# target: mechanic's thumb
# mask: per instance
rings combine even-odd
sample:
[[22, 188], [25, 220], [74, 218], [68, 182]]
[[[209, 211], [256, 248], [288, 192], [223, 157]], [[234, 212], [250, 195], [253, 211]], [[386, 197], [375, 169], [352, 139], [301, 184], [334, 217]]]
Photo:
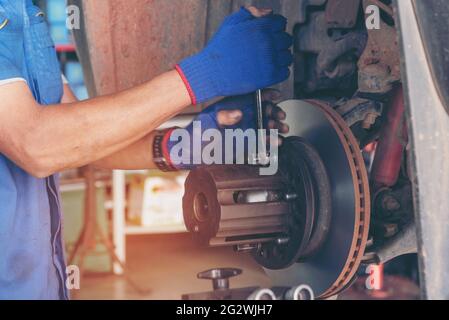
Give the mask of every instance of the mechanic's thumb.
[[239, 11], [227, 17], [224, 23], [226, 25], [233, 25], [241, 23], [254, 18], [254, 17], [250, 11], [247, 8], [243, 7], [239, 10]]
[[241, 111], [239, 110], [222, 110], [217, 113], [217, 123], [221, 126], [223, 127], [228, 126], [232, 126], [238, 124], [242, 119], [243, 115]]

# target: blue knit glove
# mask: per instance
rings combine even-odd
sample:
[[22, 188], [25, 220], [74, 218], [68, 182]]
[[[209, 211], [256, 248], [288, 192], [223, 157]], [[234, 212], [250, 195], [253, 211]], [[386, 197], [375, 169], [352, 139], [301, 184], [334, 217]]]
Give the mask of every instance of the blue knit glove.
[[[203, 163], [202, 154], [205, 146], [210, 144], [210, 141], [202, 141], [203, 134], [209, 129], [216, 129], [220, 132], [222, 139], [222, 146], [220, 163], [224, 164], [226, 159], [225, 150], [226, 147], [224, 142], [226, 129], [242, 129], [243, 131], [256, 128], [255, 109], [254, 95], [246, 95], [227, 98], [211, 106], [199, 114], [194, 120], [185, 130], [181, 140], [176, 131], [169, 132], [170, 138], [164, 139], [166, 142], [165, 149], [170, 156], [170, 162], [177, 170], [193, 170], [196, 166], [205, 164], [208, 165], [212, 163]], [[224, 127], [219, 124], [217, 118], [218, 113], [224, 110], [240, 110], [243, 115], [238, 123], [234, 125]], [[236, 158], [246, 162], [248, 158], [248, 154], [236, 154], [235, 147], [233, 151], [234, 161]], [[196, 156], [196, 162], [194, 156], [195, 141], [201, 141], [200, 149]], [[245, 143], [245, 151], [249, 150]], [[265, 126], [267, 125], [268, 117], [265, 121]]]
[[268, 87], [286, 80], [289, 75], [289, 67], [293, 59], [289, 49], [292, 44], [292, 37], [285, 32], [287, 21], [285, 17], [273, 14], [260, 18], [255, 18], [247, 9], [243, 9], [227, 18], [204, 50], [198, 54], [182, 61], [176, 68], [183, 80], [189, 92], [193, 104], [202, 103], [217, 97], [241, 95], [246, 94]]

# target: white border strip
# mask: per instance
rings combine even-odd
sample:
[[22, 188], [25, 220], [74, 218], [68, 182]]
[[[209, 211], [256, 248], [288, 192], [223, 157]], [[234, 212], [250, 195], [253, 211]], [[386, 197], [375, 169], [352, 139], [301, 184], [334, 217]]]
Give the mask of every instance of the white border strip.
[[9, 84], [15, 82], [25, 82], [27, 81], [23, 78], [9, 78], [11, 79], [0, 80], [0, 86], [3, 85]]

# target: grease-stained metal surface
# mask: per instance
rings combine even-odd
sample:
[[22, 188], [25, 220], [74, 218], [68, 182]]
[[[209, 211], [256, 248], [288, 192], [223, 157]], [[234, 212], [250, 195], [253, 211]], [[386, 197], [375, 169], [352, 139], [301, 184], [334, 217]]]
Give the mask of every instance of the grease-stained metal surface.
[[153, 78], [159, 74], [172, 68], [182, 58], [200, 50], [204, 44], [206, 19], [207, 13], [204, 9], [207, 4], [207, 0], [107, 0], [73, 0], [72, 2], [80, 6], [82, 10], [82, 29], [75, 33], [81, 59], [91, 79], [89, 90], [95, 95], [103, 95], [130, 88]]
[[[391, 14], [394, 10], [389, 11], [389, 6], [380, 8], [382, 15], [381, 14], [380, 28], [368, 30], [368, 42], [365, 50], [358, 63], [359, 71], [359, 90], [365, 93], [380, 94], [384, 94], [392, 90], [393, 84], [401, 80], [400, 59], [400, 54], [398, 38], [395, 23], [395, 17]], [[365, 12], [367, 7], [373, 5], [378, 5], [379, 1], [369, 0], [364, 0], [363, 5]]]
[[353, 28], [357, 21], [360, 9], [360, 4], [361, 0], [328, 0], [326, 8], [326, 18], [329, 28]]

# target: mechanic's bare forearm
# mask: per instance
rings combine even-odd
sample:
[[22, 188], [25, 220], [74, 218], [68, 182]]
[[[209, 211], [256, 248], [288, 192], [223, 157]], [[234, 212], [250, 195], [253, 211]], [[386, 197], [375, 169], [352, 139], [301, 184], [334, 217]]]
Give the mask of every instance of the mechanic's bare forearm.
[[[29, 108], [30, 101], [21, 106], [26, 112], [17, 112], [14, 116], [15, 121], [9, 125], [5, 123], [0, 130], [2, 136], [0, 141], [9, 141], [13, 143], [0, 143], [1, 151], [26, 170], [37, 176], [46, 176], [64, 169], [78, 167], [104, 159], [136, 143], [136, 148], [140, 149], [145, 141], [145, 137], [167, 120], [181, 111], [190, 104], [190, 98], [181, 79], [175, 70], [164, 74], [150, 82], [129, 90], [113, 95], [101, 97], [86, 101], [50, 106], [44, 108], [36, 106]], [[142, 160], [138, 164], [143, 163], [148, 164], [150, 157]], [[124, 151], [121, 157], [125, 157]]]
[[92, 165], [98, 168], [106, 169], [133, 170], [157, 169], [153, 161], [153, 155], [152, 148], [155, 132], [152, 132], [143, 138], [123, 149], [107, 157], [93, 163]]
[[[152, 146], [153, 144], [155, 133], [153, 132], [122, 150], [119, 151], [105, 158], [92, 163], [93, 166], [102, 169], [111, 169], [132, 170], [155, 169], [156, 167], [153, 160]], [[74, 103], [78, 101], [76, 97], [68, 84], [64, 84], [64, 94], [61, 103], [65, 104], [70, 103]]]

